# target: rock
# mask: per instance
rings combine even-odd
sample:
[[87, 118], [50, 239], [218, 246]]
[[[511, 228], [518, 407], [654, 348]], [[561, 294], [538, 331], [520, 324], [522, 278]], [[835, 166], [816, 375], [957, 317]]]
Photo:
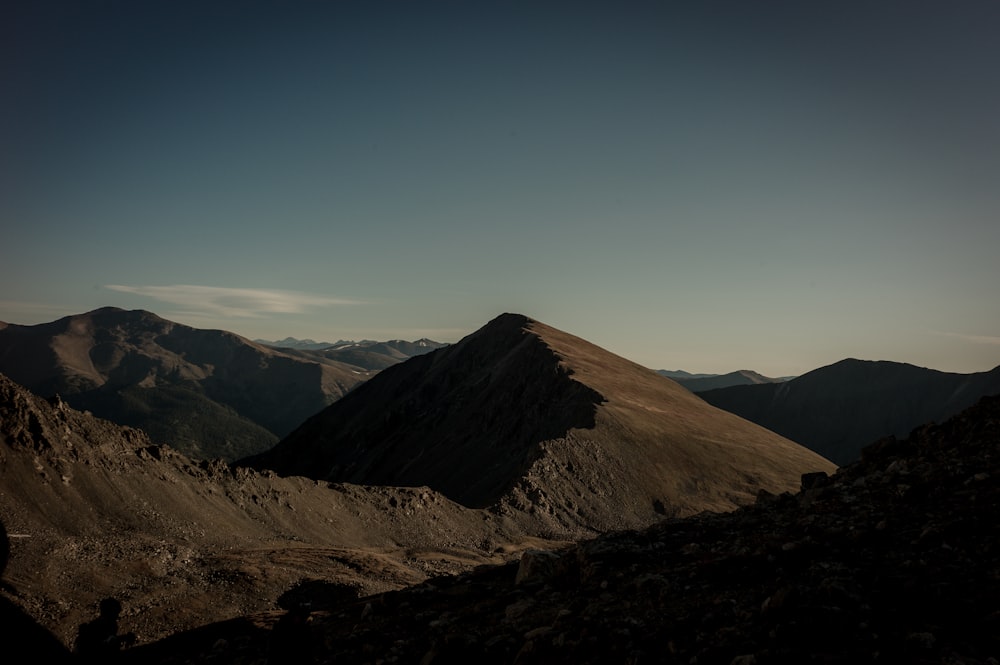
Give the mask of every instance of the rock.
[[915, 632], [907, 635], [906, 640], [908, 645], [924, 650], [928, 650], [933, 649], [937, 641], [935, 635], [929, 632]]
[[809, 473], [801, 474], [801, 490], [803, 491], [825, 487], [830, 483], [830, 479], [827, 473], [823, 472], [813, 472]]
[[530, 609], [535, 606], [535, 601], [529, 598], [530, 599], [523, 599], [507, 606], [504, 611], [504, 618], [508, 621], [513, 621], [518, 619], [521, 617]]
[[747, 654], [745, 655], [741, 655], [734, 657], [730, 663], [730, 665], [757, 665], [757, 659], [756, 655], [752, 654]]
[[560, 555], [554, 552], [545, 550], [527, 550], [522, 554], [515, 579], [516, 585], [543, 583], [559, 575], [562, 571]]

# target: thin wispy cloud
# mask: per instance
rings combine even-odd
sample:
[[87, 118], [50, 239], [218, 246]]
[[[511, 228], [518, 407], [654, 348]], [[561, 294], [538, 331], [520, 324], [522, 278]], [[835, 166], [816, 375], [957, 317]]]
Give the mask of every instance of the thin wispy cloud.
[[194, 285], [138, 286], [111, 284], [104, 287], [111, 290], [143, 296], [182, 307], [192, 313], [209, 313], [226, 317], [259, 318], [271, 314], [298, 314], [314, 308], [361, 304], [361, 301], [288, 290], [240, 288]]
[[964, 341], [979, 344], [996, 345], [1000, 345], [1000, 337], [996, 336], [967, 334], [968, 333], [950, 332], [936, 331], [936, 334], [949, 337], [960, 339]]

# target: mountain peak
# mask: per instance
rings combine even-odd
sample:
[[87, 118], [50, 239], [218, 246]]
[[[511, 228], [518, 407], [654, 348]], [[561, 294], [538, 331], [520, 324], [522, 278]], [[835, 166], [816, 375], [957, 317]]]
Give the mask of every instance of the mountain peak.
[[149, 310], [135, 309], [129, 310], [112, 306], [104, 306], [79, 315], [74, 315], [77, 317], [116, 317], [128, 320], [146, 320], [167, 321]]
[[499, 315], [492, 320], [487, 326], [497, 323], [505, 323], [525, 325], [534, 321], [534, 320], [525, 315], [518, 313], [507, 312]]
[[431, 487], [459, 503], [511, 513], [544, 511], [554, 532], [578, 529], [622, 528], [651, 522], [661, 516], [731, 508], [753, 500], [757, 490], [783, 491], [797, 487], [802, 471], [833, 470], [833, 465], [801, 447], [709, 405], [665, 377], [574, 336], [520, 314], [504, 313], [455, 344], [389, 367], [305, 423], [271, 450], [241, 463], [290, 475], [304, 475], [335, 482]]
[[534, 322], [534, 320], [524, 315], [515, 313], [504, 313], [491, 320], [471, 335], [487, 334], [501, 332], [512, 332], [522, 330]]

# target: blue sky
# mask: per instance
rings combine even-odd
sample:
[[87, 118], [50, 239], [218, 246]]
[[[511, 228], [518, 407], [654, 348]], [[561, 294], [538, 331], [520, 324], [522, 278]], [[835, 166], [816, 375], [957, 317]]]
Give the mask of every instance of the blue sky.
[[506, 310], [527, 314], [650, 367], [714, 373], [749, 367], [770, 375], [797, 374], [848, 357], [897, 360], [948, 371], [983, 371], [1000, 364], [1000, 41], [1000, 8], [993, 2], [796, 3], [742, 2], [150, 2], [41, 0], [0, 8], [0, 320], [31, 325], [106, 305], [146, 309], [181, 323], [259, 337], [458, 339]]

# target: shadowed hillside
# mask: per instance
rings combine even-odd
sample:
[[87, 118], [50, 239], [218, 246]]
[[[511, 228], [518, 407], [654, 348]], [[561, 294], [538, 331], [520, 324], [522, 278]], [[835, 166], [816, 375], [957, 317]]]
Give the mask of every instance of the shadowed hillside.
[[1000, 366], [988, 372], [969, 374], [947, 373], [900, 363], [849, 359], [813, 371], [785, 383], [738, 386], [699, 393], [699, 397], [713, 405], [741, 416], [797, 442], [842, 465], [857, 459], [863, 446], [883, 436], [903, 436], [916, 426], [929, 422], [940, 422], [970, 406], [984, 395], [1000, 394]]
[[456, 344], [387, 369], [304, 424], [272, 450], [239, 463], [286, 474], [365, 484], [426, 485], [467, 506], [492, 506], [503, 515], [529, 514], [548, 523], [554, 533], [609, 529], [646, 524], [665, 515], [689, 514], [703, 510], [728, 510], [752, 500], [759, 488], [780, 491], [795, 486], [802, 471], [833, 470], [833, 465], [805, 449], [745, 421], [711, 407], [670, 380], [575, 337], [516, 314], [504, 314]]

